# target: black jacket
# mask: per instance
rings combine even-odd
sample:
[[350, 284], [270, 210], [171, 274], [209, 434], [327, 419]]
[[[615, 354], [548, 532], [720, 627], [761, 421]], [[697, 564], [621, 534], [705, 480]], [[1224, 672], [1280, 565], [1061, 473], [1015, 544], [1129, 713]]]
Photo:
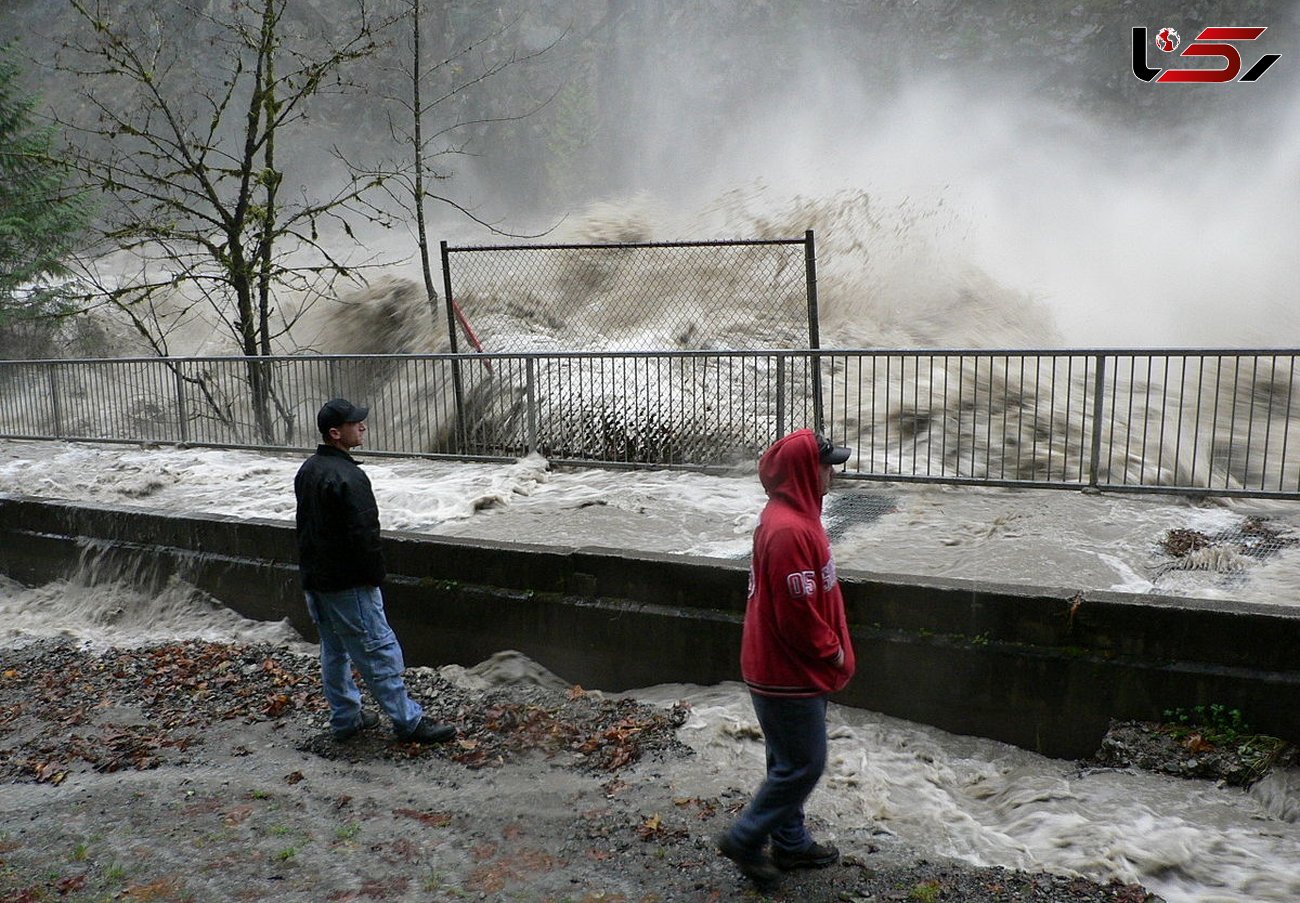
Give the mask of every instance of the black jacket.
[[378, 510], [369, 479], [351, 456], [335, 447], [323, 444], [300, 467], [294, 483], [297, 506], [296, 522], [300, 572], [305, 589], [327, 592], [356, 587], [381, 585], [386, 575], [381, 548]]

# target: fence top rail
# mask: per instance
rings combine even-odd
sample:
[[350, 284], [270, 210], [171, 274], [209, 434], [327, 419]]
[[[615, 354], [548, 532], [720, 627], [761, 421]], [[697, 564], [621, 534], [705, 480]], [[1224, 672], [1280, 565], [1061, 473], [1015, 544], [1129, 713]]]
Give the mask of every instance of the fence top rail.
[[1132, 358], [1237, 357], [1300, 357], [1300, 348], [1216, 349], [1114, 349], [1092, 348], [1062, 349], [986, 349], [964, 348], [930, 349], [842, 349], [826, 348], [781, 349], [755, 349], [556, 351], [460, 353], [312, 354], [253, 356], [223, 355], [184, 357], [139, 356], [135, 357], [20, 359], [0, 360], [0, 367], [37, 364], [60, 365], [148, 363], [174, 365], [193, 363], [301, 363], [306, 361], [403, 360], [464, 361], [481, 360], [665, 358], [695, 358], [914, 357], [1051, 358], [1080, 357]]
[[808, 240], [804, 237], [784, 239], [761, 239], [705, 240], [662, 242], [638, 242], [579, 244], [531, 244], [446, 246], [447, 252], [558, 250], [680, 248], [788, 245], [804, 245]]

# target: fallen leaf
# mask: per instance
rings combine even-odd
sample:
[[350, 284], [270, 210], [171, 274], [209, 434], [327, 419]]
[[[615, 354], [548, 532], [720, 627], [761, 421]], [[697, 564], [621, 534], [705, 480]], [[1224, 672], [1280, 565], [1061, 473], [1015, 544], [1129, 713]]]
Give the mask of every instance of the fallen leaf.
[[56, 883], [56, 889], [61, 896], [80, 891], [84, 886], [86, 882], [86, 876], [82, 873], [81, 875], [71, 876], [59, 879]]
[[223, 818], [223, 823], [228, 826], [234, 826], [239, 824], [246, 820], [252, 813], [252, 806], [244, 805], [231, 809]]
[[172, 878], [164, 878], [150, 883], [134, 885], [126, 889], [124, 895], [127, 899], [145, 901], [166, 900], [175, 899], [179, 894], [180, 888], [177, 881]]
[[427, 812], [406, 808], [393, 809], [393, 814], [415, 819], [430, 827], [445, 827], [451, 824], [453, 815], [443, 812]]

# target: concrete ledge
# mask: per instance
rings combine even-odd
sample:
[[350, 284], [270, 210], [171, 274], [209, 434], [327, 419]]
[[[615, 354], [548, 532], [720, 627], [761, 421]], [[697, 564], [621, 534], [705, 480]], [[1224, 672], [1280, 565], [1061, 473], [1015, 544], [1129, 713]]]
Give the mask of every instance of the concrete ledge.
[[[837, 701], [967, 734], [990, 737], [1055, 756], [1076, 757], [1093, 753], [1110, 717], [1159, 719], [1165, 709], [1220, 704], [1240, 709], [1257, 729], [1300, 741], [1300, 610], [1235, 602], [1214, 602], [841, 571], [859, 662], [859, 673]], [[746, 567], [737, 562], [602, 549], [559, 550], [536, 546], [392, 533], [385, 536], [391, 576], [385, 588], [386, 607], [412, 664], [472, 664], [501, 649], [518, 649], [573, 683], [616, 690], [665, 682], [713, 683], [738, 679], [739, 638], [747, 584]], [[88, 559], [149, 588], [176, 574], [249, 618], [290, 621], [305, 637], [315, 638], [298, 586], [292, 525], [200, 515], [173, 516], [129, 508], [86, 507], [62, 502], [0, 496], [0, 572], [32, 586], [68, 576]]]

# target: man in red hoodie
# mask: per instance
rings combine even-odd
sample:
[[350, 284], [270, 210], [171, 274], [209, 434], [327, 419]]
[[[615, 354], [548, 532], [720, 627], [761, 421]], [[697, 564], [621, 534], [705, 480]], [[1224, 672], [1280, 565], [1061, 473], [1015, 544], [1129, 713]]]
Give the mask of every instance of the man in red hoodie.
[[[737, 821], [717, 839], [718, 848], [764, 891], [775, 886], [782, 870], [827, 867], [838, 860], [839, 852], [832, 844], [815, 842], [804, 825], [804, 804], [823, 773], [827, 758], [826, 713], [828, 694], [842, 689], [854, 673], [855, 659], [829, 541], [821, 522], [822, 502], [830, 486], [835, 466], [844, 463], [852, 453], [805, 428], [776, 441], [759, 460], [759, 476], [769, 498], [754, 534], [748, 598], [742, 637], [741, 667], [765, 741], [767, 766], [766, 779]], [[770, 837], [772, 848], [770, 857], [763, 848]]]

